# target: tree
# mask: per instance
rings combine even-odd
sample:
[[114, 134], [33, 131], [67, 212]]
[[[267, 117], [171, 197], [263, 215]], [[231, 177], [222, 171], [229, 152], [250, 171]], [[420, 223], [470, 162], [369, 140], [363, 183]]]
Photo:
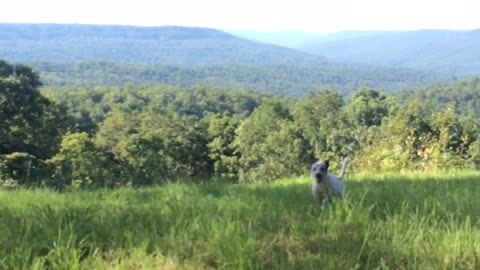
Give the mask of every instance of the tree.
[[361, 90], [352, 95], [352, 97], [348, 101], [343, 109], [343, 110], [348, 122], [355, 127], [361, 127], [380, 126], [382, 122], [383, 118], [388, 117], [388, 105], [386, 101], [386, 96], [380, 92], [372, 90], [366, 89], [361, 89]]
[[120, 176], [120, 168], [108, 154], [100, 151], [89, 137], [87, 133], [72, 133], [64, 136], [61, 143], [60, 151], [52, 158], [47, 162], [54, 167], [55, 173], [48, 184], [61, 188], [69, 186], [88, 187], [110, 187], [124, 181]]
[[418, 154], [421, 149], [425, 147], [425, 142], [429, 140], [434, 133], [431, 124], [431, 116], [429, 108], [413, 100], [404, 108], [391, 115], [383, 121], [381, 127], [372, 126], [368, 131], [361, 149], [362, 154], [364, 158], [358, 162], [360, 166], [380, 171], [394, 171], [408, 169], [413, 169], [417, 165], [421, 158]]
[[12, 182], [22, 185], [37, 186], [41, 184], [44, 180], [49, 178], [52, 172], [48, 164], [34, 156], [27, 153], [14, 152], [14, 153], [4, 155], [0, 155], [0, 185], [3, 180], [13, 180]]
[[317, 159], [329, 157], [333, 156], [338, 149], [339, 143], [336, 139], [335, 134], [333, 131], [337, 129], [341, 122], [340, 111], [344, 103], [340, 95], [335, 91], [322, 91], [315, 93], [311, 93], [306, 97], [295, 104], [292, 110], [292, 114], [295, 121], [299, 126], [312, 148], [312, 155]]
[[293, 121], [286, 103], [277, 101], [270, 101], [264, 103], [247, 119], [241, 124], [237, 130], [237, 136], [234, 141], [236, 152], [240, 157], [238, 161], [240, 181], [269, 181], [283, 177], [303, 174], [310, 163], [310, 157], [308, 149], [308, 144], [299, 128]]
[[125, 165], [125, 170], [129, 175], [134, 185], [148, 185], [159, 181], [181, 177], [202, 177], [207, 175], [208, 171], [207, 167], [208, 161], [207, 139], [206, 124], [197, 121], [194, 117], [161, 114], [152, 110], [141, 113], [129, 114], [117, 111], [109, 115], [99, 129], [96, 139], [97, 145], [106, 152], [113, 154], [116, 159]]
[[21, 65], [12, 65], [0, 60], [0, 154], [9, 154], [15, 152], [22, 152], [30, 154], [42, 159], [48, 158], [56, 151], [60, 137], [62, 126], [62, 121], [58, 112], [58, 108], [39, 93], [38, 88], [41, 84], [38, 75], [29, 68]]
[[225, 115], [220, 115], [216, 114], [206, 118], [205, 120], [208, 126], [207, 132], [208, 136], [208, 155], [211, 168], [210, 169], [216, 177], [229, 178], [231, 179], [236, 177], [238, 172], [238, 168], [235, 163], [238, 161], [239, 155], [235, 151], [233, 144], [236, 134], [235, 132], [240, 123], [239, 119]]

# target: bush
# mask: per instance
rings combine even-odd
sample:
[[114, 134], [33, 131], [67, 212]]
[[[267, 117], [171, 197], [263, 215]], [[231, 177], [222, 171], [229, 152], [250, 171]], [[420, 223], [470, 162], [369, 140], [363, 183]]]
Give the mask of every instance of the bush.
[[8, 182], [12, 183], [12, 181], [22, 185], [38, 185], [45, 179], [49, 178], [52, 172], [48, 165], [42, 160], [30, 154], [21, 152], [15, 152], [13, 153], [4, 155], [0, 155], [0, 179], [4, 182]]
[[77, 187], [109, 187], [119, 183], [124, 182], [121, 176], [120, 167], [114, 160], [95, 146], [87, 133], [74, 133], [63, 136], [60, 151], [53, 158], [48, 161], [53, 167], [55, 172], [54, 177], [49, 180], [48, 184], [56, 187], [63, 188], [68, 186]]

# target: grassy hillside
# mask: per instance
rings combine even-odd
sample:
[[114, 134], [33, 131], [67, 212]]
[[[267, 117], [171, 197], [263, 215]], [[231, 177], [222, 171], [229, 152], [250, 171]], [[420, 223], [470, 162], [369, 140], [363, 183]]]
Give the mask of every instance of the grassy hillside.
[[82, 191], [59, 193], [46, 190], [22, 190], [0, 191], [0, 227], [3, 232], [0, 236], [0, 269], [214, 269], [218, 268], [229, 269], [478, 269], [480, 265], [480, 232], [479, 228], [480, 204], [478, 179], [480, 173], [459, 173], [443, 173], [424, 175], [379, 175], [349, 176], [346, 181], [348, 191], [347, 198], [330, 207], [321, 207], [312, 202], [309, 180], [305, 178], [287, 180], [271, 184], [231, 185], [227, 184], [171, 184], [155, 188]]
[[288, 65], [259, 66], [251, 65], [219, 65], [188, 67], [157, 65], [124, 64], [100, 62], [92, 62], [88, 63], [67, 64], [35, 63], [32, 67], [39, 72], [45, 87], [84, 87], [107, 86], [122, 86], [128, 83], [146, 85], [167, 85], [187, 88], [197, 85], [212, 87], [234, 89], [242, 88], [279, 95], [298, 97], [303, 97], [306, 93], [323, 89], [336, 89], [346, 96], [362, 87], [382, 90], [387, 92], [425, 87], [434, 83], [445, 82], [452, 77], [441, 74], [404, 69], [390, 69], [342, 66], [331, 68], [300, 67]]
[[333, 60], [397, 67], [415, 68], [448, 73], [459, 76], [480, 75], [480, 33], [480, 29], [467, 31], [433, 30], [385, 32], [342, 32], [324, 36], [300, 47], [302, 50], [312, 53], [316, 53]]
[[246, 40], [218, 30], [204, 28], [182, 27], [169, 26], [163, 27], [107, 26], [87, 25], [40, 24], [0, 24], [0, 59], [19, 62], [68, 62], [91, 61], [104, 61], [130, 63], [181, 65], [228, 64], [268, 65], [289, 64], [312, 66], [318, 66], [325, 65], [327, 61], [322, 57], [274, 45], [270, 45]]

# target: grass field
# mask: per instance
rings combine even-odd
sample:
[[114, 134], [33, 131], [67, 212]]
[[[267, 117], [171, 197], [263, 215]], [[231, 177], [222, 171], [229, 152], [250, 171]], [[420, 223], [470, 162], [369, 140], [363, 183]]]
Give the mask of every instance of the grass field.
[[20, 190], [0, 191], [0, 269], [480, 269], [480, 172], [452, 172], [424, 175], [361, 175], [347, 177], [347, 198], [329, 207], [321, 207], [313, 202], [310, 192], [310, 182], [308, 178], [290, 179], [274, 183], [236, 185], [222, 184], [170, 184], [153, 188], [85, 191], [59, 193], [47, 190]]

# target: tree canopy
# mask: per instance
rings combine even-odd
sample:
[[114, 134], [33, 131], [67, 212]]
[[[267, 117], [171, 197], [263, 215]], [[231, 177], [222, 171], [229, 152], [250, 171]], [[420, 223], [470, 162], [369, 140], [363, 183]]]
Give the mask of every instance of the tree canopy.
[[[197, 87], [189, 89], [166, 87], [128, 86], [124, 87], [38, 90], [40, 83], [37, 74], [27, 67], [0, 62], [0, 182], [13, 181], [25, 185], [42, 185], [61, 189], [72, 188], [113, 187], [123, 185], [143, 186], [172, 181], [218, 179], [226, 181], [268, 181], [307, 173], [310, 164], [319, 159], [332, 159], [331, 169], [335, 170], [343, 157], [350, 156], [354, 170], [382, 171], [421, 170], [452, 168], [478, 168], [480, 164], [480, 124], [477, 116], [470, 116], [428, 90], [431, 97], [427, 103], [416, 95], [398, 97], [369, 89], [361, 89], [350, 97], [344, 98], [336, 90], [313, 91], [302, 100], [256, 93], [243, 90], [226, 90]], [[474, 79], [443, 87], [447, 89], [478, 85], [478, 80]], [[474, 99], [475, 87], [464, 92]], [[438, 91], [440, 97], [448, 92]], [[463, 100], [458, 94], [455, 99]]]

